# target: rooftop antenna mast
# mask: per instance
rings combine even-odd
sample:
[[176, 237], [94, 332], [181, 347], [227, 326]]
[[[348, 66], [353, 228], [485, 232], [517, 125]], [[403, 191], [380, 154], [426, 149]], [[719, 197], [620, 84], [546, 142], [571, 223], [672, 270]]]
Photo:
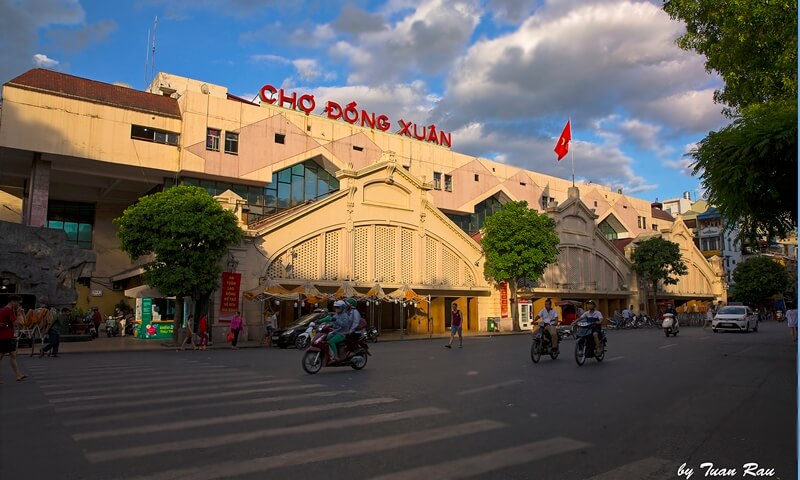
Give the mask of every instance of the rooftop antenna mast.
[[146, 57], [145, 66], [143, 74], [144, 78], [144, 89], [147, 89], [148, 85], [148, 78], [149, 60], [150, 38], [150, 29], [148, 28], [147, 36], [146, 49]]
[[156, 57], [156, 42], [157, 26], [158, 20], [157, 22], [157, 15], [154, 20], [153, 34], [152, 47], [152, 56], [151, 73], [150, 78], [152, 79], [155, 73]]

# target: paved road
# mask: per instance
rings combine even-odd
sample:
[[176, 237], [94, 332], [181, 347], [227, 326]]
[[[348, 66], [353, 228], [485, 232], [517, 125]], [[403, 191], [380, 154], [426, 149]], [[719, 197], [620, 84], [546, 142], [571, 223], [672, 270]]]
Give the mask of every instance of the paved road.
[[314, 376], [305, 375], [300, 366], [300, 351], [275, 349], [221, 350], [201, 352], [156, 351], [65, 355], [57, 359], [20, 358], [29, 379], [16, 384], [5, 361], [0, 365], [0, 427], [0, 477], [35, 479], [214, 479], [218, 478], [435, 479], [453, 478], [602, 480], [678, 478], [679, 467], [694, 468], [693, 478], [706, 478], [701, 462], [738, 470], [734, 478], [744, 478], [743, 465], [751, 462], [775, 471], [771, 478], [796, 479], [797, 374], [795, 345], [790, 343], [785, 325], [765, 324], [757, 334], [716, 334], [696, 328], [682, 330], [678, 338], [667, 338], [658, 330], [611, 331], [606, 361], [578, 367], [571, 356], [572, 341], [565, 342], [561, 359], [543, 358], [536, 366], [529, 360], [529, 336], [467, 338], [464, 349], [444, 349], [442, 339], [376, 344], [366, 370], [326, 369]]

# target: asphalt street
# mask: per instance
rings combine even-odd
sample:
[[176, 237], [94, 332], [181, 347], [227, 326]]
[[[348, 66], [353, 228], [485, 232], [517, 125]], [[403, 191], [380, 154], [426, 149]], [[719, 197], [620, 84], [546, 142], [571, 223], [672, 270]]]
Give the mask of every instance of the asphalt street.
[[530, 362], [530, 336], [466, 337], [463, 348], [445, 349], [443, 339], [386, 342], [370, 345], [372, 355], [365, 369], [325, 368], [317, 375], [307, 375], [301, 368], [302, 351], [274, 349], [84, 353], [64, 354], [59, 358], [19, 358], [28, 379], [16, 383], [5, 358], [0, 366], [0, 478], [51, 479], [279, 479], [300, 478], [351, 479], [443, 479], [450, 478], [604, 480], [689, 478], [713, 478], [705, 464], [736, 472], [724, 478], [751, 478], [745, 471], [762, 474], [760, 478], [797, 479], [797, 351], [784, 324], [762, 324], [758, 333], [715, 333], [697, 328], [683, 328], [675, 339], [655, 329], [610, 331], [606, 360], [577, 366], [572, 356], [574, 341], [566, 340], [557, 361], [544, 356], [537, 365]]

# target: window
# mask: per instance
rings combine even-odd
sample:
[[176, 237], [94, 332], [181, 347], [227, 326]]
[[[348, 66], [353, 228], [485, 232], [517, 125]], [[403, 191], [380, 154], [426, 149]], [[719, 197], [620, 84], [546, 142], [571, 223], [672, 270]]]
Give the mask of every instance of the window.
[[444, 190], [448, 192], [452, 192], [452, 176], [445, 173], [444, 178]]
[[618, 233], [614, 229], [609, 223], [607, 219], [598, 225], [598, 230], [609, 240], [614, 240], [618, 239]]
[[439, 172], [435, 172], [434, 171], [433, 176], [434, 189], [439, 190], [441, 190], [441, 175], [443, 175]]
[[474, 181], [478, 182], [480, 177], [479, 174], [474, 174]]
[[468, 215], [445, 214], [466, 233], [472, 234], [481, 230], [487, 217], [501, 209], [502, 205], [496, 197], [490, 197], [476, 205], [474, 209], [475, 213]]
[[354, 151], [362, 152], [364, 149], [364, 148], [360, 146], [355, 146], [355, 145], [352, 147]]
[[52, 229], [63, 230], [67, 236], [67, 242], [74, 244], [83, 249], [92, 249], [92, 241], [93, 225], [95, 213], [95, 208], [93, 204], [70, 202], [51, 200], [48, 205], [48, 216], [47, 227]]
[[136, 125], [131, 125], [131, 138], [133, 139], [165, 144], [170, 145], [179, 145], [179, 135], [178, 133]]
[[594, 207], [597, 207], [598, 205], [597, 201], [594, 201]]
[[549, 204], [553, 202], [555, 202], [555, 198], [546, 196], [547, 195], [543, 195], [541, 199], [541, 205], [543, 210], [547, 209]]
[[220, 137], [220, 129], [207, 128], [206, 145], [206, 150], [215, 151], [219, 151]]
[[238, 153], [238, 133], [230, 132], [225, 132], [225, 153], [237, 155]]
[[519, 182], [520, 186], [524, 186], [523, 187], [527, 185], [527, 183], [523, 182]]
[[285, 144], [285, 134], [282, 134], [276, 133], [274, 139], [275, 143], [281, 144]]
[[657, 231], [658, 229], [658, 225], [656, 224], [652, 224], [652, 229], [653, 231]]

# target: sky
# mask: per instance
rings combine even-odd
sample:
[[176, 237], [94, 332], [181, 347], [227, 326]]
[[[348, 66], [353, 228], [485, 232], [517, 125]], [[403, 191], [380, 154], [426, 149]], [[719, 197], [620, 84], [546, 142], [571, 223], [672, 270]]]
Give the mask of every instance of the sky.
[[[686, 155], [699, 140], [729, 123], [713, 100], [713, 91], [723, 85], [719, 77], [704, 70], [705, 57], [678, 49], [674, 41], [686, 28], [663, 12], [660, 0], [130, 0], [0, 0], [0, 84], [32, 68], [41, 67], [109, 83], [122, 82], [143, 90], [159, 70], [227, 87], [230, 93], [252, 100], [266, 83], [293, 93], [315, 95], [318, 115], [328, 99], [344, 105], [356, 100], [358, 108], [450, 132], [454, 151], [568, 179], [572, 176], [573, 157], [576, 181], [599, 183], [651, 201], [681, 197], [688, 190], [693, 200], [703, 195], [699, 179], [691, 175], [691, 158]], [[570, 155], [558, 163], [553, 149], [568, 118], [573, 128]], [[154, 62], [152, 40], [156, 16], [157, 22]]]

